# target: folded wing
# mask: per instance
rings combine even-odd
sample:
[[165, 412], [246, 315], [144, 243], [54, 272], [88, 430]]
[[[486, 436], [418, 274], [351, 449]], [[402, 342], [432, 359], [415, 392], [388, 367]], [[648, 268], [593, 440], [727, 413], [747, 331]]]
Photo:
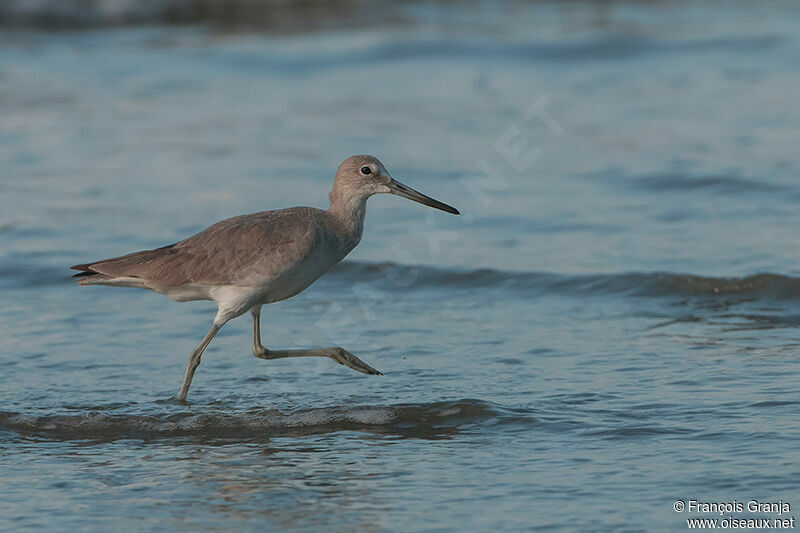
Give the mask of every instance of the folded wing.
[[156, 249], [140, 251], [117, 257], [70, 267], [82, 271], [74, 276], [81, 285], [100, 284], [134, 286], [161, 291], [188, 283], [235, 284], [264, 269], [270, 269], [274, 275], [294, 263], [313, 248], [318, 215], [313, 208], [293, 208], [276, 211], [268, 211], [226, 219], [185, 240]]

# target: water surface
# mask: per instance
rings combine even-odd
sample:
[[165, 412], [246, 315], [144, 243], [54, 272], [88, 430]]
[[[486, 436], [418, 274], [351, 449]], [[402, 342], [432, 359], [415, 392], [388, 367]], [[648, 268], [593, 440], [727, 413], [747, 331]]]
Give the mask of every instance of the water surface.
[[[230, 31], [226, 24], [114, 27], [62, 32], [16, 27], [0, 31], [0, 445], [0, 529], [102, 530], [498, 530], [629, 531], [682, 529], [684, 516], [671, 510], [675, 499], [788, 501], [798, 506], [800, 298], [798, 181], [800, 16], [792, 3], [535, 2], [531, 3], [406, 4], [391, 17], [291, 31]], [[279, 348], [343, 345], [386, 374], [369, 378], [326, 360], [257, 361], [251, 354], [248, 316], [227, 324], [204, 355], [186, 406], [172, 403], [189, 353], [207, 330], [215, 308], [208, 302], [176, 304], [154, 293], [101, 287], [80, 289], [69, 280], [69, 265], [175, 242], [226, 216], [294, 205], [325, 206], [335, 166], [355, 152], [378, 155], [396, 178], [463, 211], [455, 218], [391, 196], [371, 199], [364, 239], [348, 260], [296, 298], [263, 309], [264, 343]], [[522, 155], [510, 156], [508, 147], [522, 139]]]

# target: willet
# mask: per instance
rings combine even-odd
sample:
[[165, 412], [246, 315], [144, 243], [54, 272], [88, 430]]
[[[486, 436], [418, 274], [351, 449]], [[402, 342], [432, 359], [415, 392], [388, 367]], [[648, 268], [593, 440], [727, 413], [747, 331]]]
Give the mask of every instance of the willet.
[[262, 305], [286, 299], [298, 294], [343, 258], [361, 241], [367, 199], [374, 194], [392, 193], [453, 214], [459, 214], [459, 210], [431, 198], [394, 180], [379, 160], [369, 155], [348, 157], [337, 169], [328, 210], [300, 207], [249, 214], [223, 220], [184, 240], [167, 246], [71, 267], [82, 272], [74, 276], [82, 287], [93, 284], [143, 288], [163, 294], [176, 301], [213, 300], [219, 307], [211, 328], [190, 356], [184, 379], [176, 398], [184, 401], [205, 349], [223, 325], [250, 310], [253, 320], [253, 354], [261, 360], [321, 355], [365, 374], [382, 374], [342, 347], [292, 350], [269, 350], [260, 343], [260, 314]]

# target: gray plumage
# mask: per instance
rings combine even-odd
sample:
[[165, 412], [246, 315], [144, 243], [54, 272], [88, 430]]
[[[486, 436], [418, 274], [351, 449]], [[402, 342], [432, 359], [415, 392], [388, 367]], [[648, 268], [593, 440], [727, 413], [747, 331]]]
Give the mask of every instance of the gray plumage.
[[[280, 279], [303, 267], [307, 262], [319, 262], [321, 274], [351, 251], [360, 240], [360, 232], [349, 231], [338, 219], [326, 211], [308, 207], [297, 207], [287, 209], [268, 211], [234, 217], [218, 222], [191, 237], [177, 243], [157, 249], [143, 251], [72, 267], [87, 272], [76, 276], [80, 285], [101, 284], [141, 286], [168, 295], [172, 289], [191, 284], [225, 285], [251, 285], [265, 279]], [[265, 294], [265, 303], [279, 299]], [[121, 278], [133, 278], [141, 281], [116, 281]]]

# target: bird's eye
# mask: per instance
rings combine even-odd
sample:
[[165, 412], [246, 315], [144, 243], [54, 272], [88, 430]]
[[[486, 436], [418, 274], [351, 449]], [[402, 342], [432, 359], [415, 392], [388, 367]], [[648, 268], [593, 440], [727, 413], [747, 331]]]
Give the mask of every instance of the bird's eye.
[[368, 166], [363, 166], [362, 168], [361, 166], [360, 172], [364, 175], [368, 175], [372, 173], [372, 169]]

